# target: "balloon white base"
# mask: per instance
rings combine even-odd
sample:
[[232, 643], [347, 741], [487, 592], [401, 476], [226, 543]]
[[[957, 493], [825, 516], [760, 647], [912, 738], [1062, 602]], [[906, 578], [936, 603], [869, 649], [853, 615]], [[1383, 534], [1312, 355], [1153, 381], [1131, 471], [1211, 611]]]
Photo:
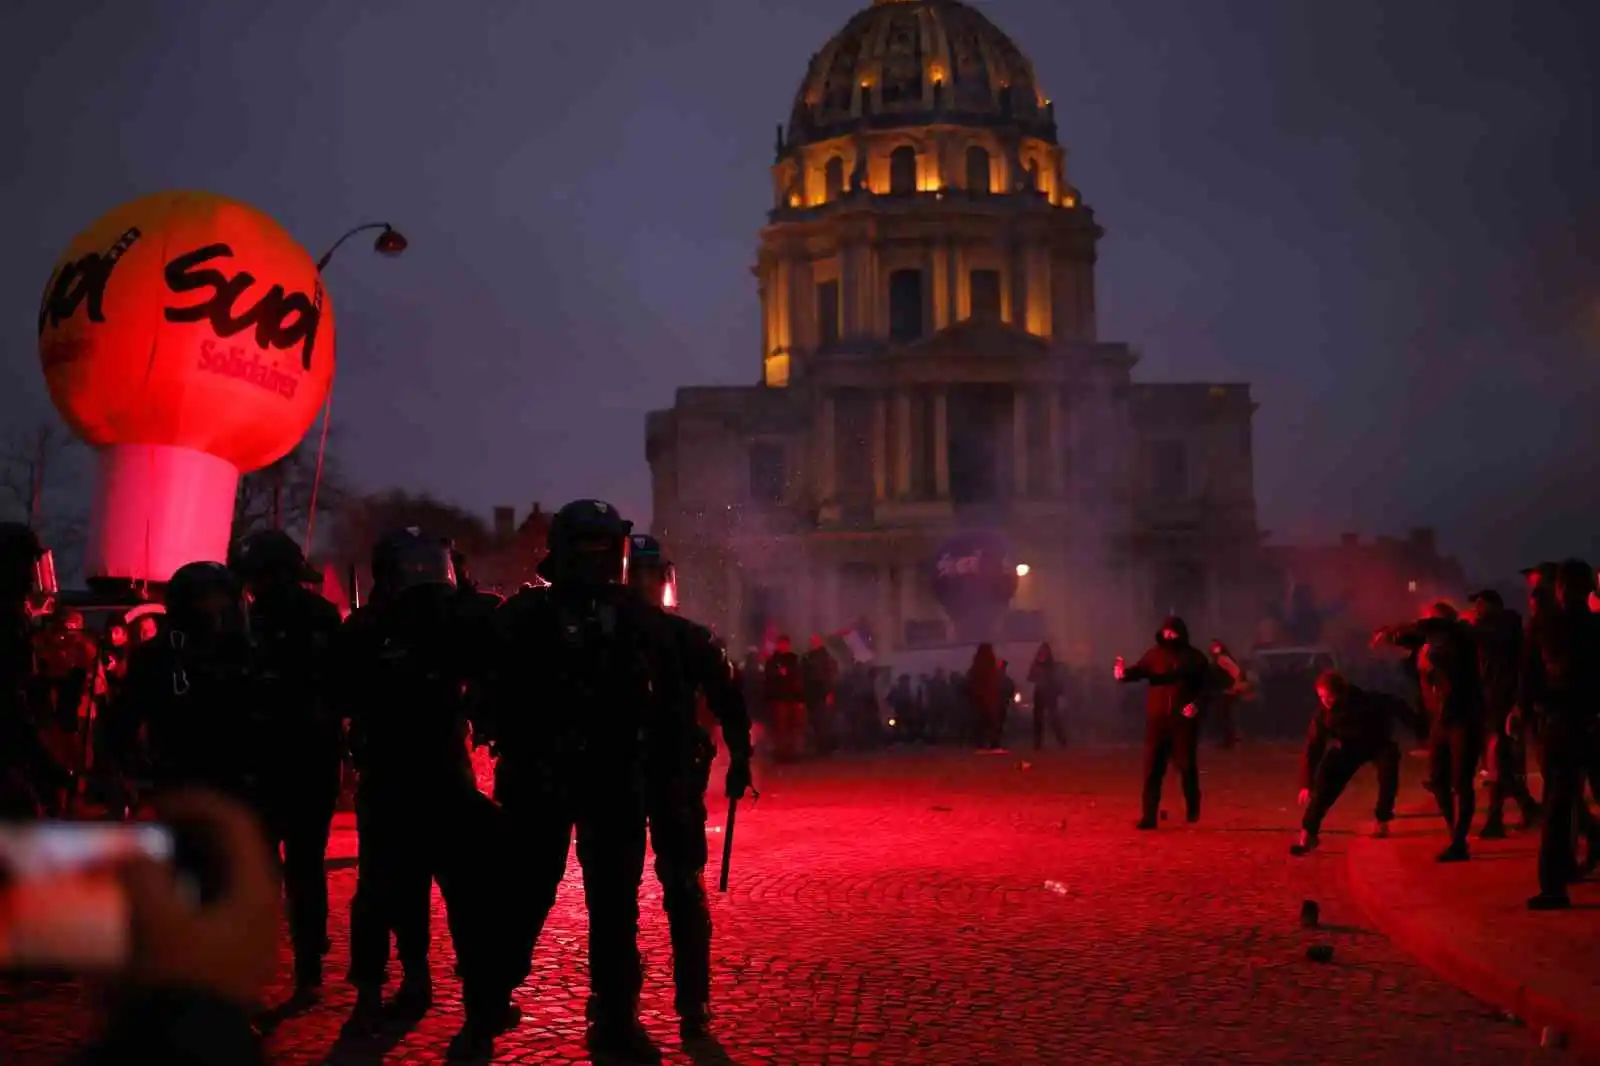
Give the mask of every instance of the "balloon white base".
[[163, 583], [181, 566], [196, 561], [226, 562], [240, 472], [225, 460], [191, 449], [157, 445], [117, 445], [99, 449], [96, 491], [91, 511], [85, 575], [92, 578], [117, 578]]

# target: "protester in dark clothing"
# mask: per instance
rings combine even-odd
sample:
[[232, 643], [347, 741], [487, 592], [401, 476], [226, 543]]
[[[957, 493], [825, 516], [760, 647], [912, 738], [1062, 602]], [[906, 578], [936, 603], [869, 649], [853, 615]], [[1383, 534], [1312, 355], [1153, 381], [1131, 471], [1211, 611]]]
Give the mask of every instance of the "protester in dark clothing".
[[1489, 809], [1479, 838], [1494, 839], [1505, 837], [1504, 806], [1507, 800], [1514, 800], [1520, 809], [1524, 828], [1538, 818], [1538, 808], [1527, 788], [1524, 771], [1525, 759], [1520, 757], [1521, 733], [1511, 721], [1516, 704], [1523, 638], [1522, 617], [1504, 608], [1500, 595], [1490, 589], [1469, 596], [1469, 617], [1476, 642], [1485, 716], [1486, 760], [1490, 775]]
[[1212, 702], [1223, 737], [1224, 746], [1230, 748], [1237, 746], [1241, 738], [1237, 723], [1237, 709], [1240, 702], [1250, 697], [1251, 687], [1248, 675], [1244, 667], [1232, 654], [1222, 641], [1213, 639], [1210, 648], [1210, 655], [1214, 667], [1227, 677], [1227, 688], [1218, 694]]
[[1114, 677], [1121, 683], [1148, 681], [1142, 816], [1136, 828], [1153, 831], [1158, 825], [1161, 790], [1169, 760], [1174, 763], [1181, 779], [1188, 823], [1200, 820], [1201, 796], [1197, 760], [1199, 705], [1211, 680], [1211, 665], [1205, 656], [1191, 645], [1187, 625], [1177, 616], [1167, 618], [1156, 636], [1156, 643], [1130, 668], [1119, 655], [1114, 664]]
[[1397, 719], [1419, 725], [1409, 706], [1398, 698], [1352, 686], [1342, 674], [1326, 670], [1315, 682], [1320, 706], [1311, 720], [1302, 762], [1299, 803], [1306, 808], [1299, 842], [1290, 849], [1293, 854], [1304, 855], [1318, 846], [1322, 821], [1359, 769], [1370, 761], [1377, 769], [1379, 786], [1374, 836], [1387, 837], [1389, 822], [1393, 821], [1400, 771], [1400, 748], [1393, 738], [1393, 725]]
[[966, 678], [967, 695], [974, 714], [978, 733], [977, 748], [984, 752], [997, 752], [1003, 750], [1004, 706], [1004, 688], [1001, 665], [991, 644], [983, 643], [976, 650]]
[[830, 754], [837, 746], [836, 700], [835, 695], [839, 673], [838, 663], [826, 647], [821, 635], [812, 634], [810, 648], [801, 661], [805, 709], [817, 754]]
[[[1566, 886], [1578, 873], [1574, 844], [1574, 824], [1583, 806], [1584, 779], [1600, 790], [1600, 755], [1596, 749], [1597, 718], [1600, 714], [1600, 617], [1588, 611], [1587, 598], [1594, 585], [1593, 571], [1582, 561], [1572, 559], [1560, 565], [1552, 601], [1531, 622], [1519, 703], [1524, 707], [1538, 707], [1542, 715], [1546, 768], [1545, 819], [1539, 858], [1540, 892], [1527, 902], [1531, 910], [1561, 909], [1571, 905]], [[1591, 855], [1599, 843], [1592, 828], [1589, 832]]]
[[1030, 666], [1027, 681], [1033, 685], [1033, 726], [1035, 751], [1042, 750], [1045, 727], [1048, 723], [1060, 746], [1067, 747], [1066, 731], [1060, 715], [1060, 704], [1062, 699], [1064, 666], [1056, 661], [1049, 643], [1042, 642]]
[[805, 679], [801, 661], [793, 651], [790, 639], [787, 634], [778, 636], [775, 649], [764, 666], [764, 700], [770, 717], [774, 734], [774, 758], [780, 762], [793, 762], [803, 751], [806, 726]]
[[1373, 636], [1374, 645], [1386, 642], [1415, 651], [1422, 706], [1429, 720], [1430, 785], [1451, 833], [1451, 844], [1437, 857], [1440, 862], [1465, 861], [1469, 856], [1467, 842], [1475, 807], [1476, 774], [1484, 738], [1483, 688], [1479, 677], [1477, 648], [1471, 631], [1448, 603], [1434, 603], [1426, 617], [1415, 622], [1381, 629]]

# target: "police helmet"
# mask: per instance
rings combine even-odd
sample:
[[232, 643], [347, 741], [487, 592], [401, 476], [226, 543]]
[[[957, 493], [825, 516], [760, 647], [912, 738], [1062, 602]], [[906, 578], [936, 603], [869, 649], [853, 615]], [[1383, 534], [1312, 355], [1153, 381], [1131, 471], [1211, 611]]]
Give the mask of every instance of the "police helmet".
[[34, 589], [37, 563], [45, 553], [42, 544], [33, 529], [23, 523], [5, 522], [0, 524], [0, 597], [13, 600], [23, 599]]
[[371, 564], [375, 585], [390, 596], [411, 588], [432, 585], [455, 587], [457, 582], [448, 542], [426, 537], [418, 527], [407, 527], [384, 535], [377, 540], [372, 549]]
[[320, 575], [309, 566], [301, 546], [285, 532], [279, 529], [265, 529], [249, 533], [238, 541], [230, 555], [229, 566], [243, 581], [250, 582], [277, 579], [299, 582], [319, 580]]
[[205, 561], [186, 564], [176, 571], [166, 585], [164, 599], [169, 628], [176, 633], [249, 633], [248, 609], [242, 583], [235, 573], [221, 563]]
[[565, 580], [582, 584], [626, 584], [632, 523], [622, 517], [614, 506], [602, 500], [584, 499], [568, 503], [553, 516], [547, 538], [548, 556], [539, 566], [539, 575], [554, 584]]

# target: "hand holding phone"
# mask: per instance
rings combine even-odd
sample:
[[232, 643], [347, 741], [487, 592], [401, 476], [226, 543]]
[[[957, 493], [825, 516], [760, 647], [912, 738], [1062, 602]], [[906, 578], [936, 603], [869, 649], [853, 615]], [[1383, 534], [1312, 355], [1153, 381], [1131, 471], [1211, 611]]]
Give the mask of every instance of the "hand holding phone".
[[0, 969], [47, 968], [82, 973], [115, 973], [145, 986], [174, 986], [201, 989], [242, 1004], [252, 1004], [275, 970], [279, 889], [269, 853], [253, 815], [235, 803], [213, 794], [196, 793], [174, 797], [157, 805], [161, 823], [96, 823], [42, 822], [0, 826]]
[[[190, 793], [159, 804], [158, 811], [175, 830], [179, 860], [175, 865], [138, 859], [121, 870], [130, 910], [132, 941], [127, 976], [148, 986], [198, 987], [242, 1005], [254, 1004], [275, 974], [280, 901], [278, 875], [255, 817], [240, 805], [209, 793]], [[199, 900], [184, 870], [198, 871]], [[191, 861], [183, 858], [186, 840], [198, 850]]]

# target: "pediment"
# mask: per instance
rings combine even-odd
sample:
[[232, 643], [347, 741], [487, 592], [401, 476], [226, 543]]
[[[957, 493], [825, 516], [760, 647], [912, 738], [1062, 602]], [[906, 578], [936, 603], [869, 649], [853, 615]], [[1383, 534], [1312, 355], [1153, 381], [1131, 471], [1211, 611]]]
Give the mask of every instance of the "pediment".
[[922, 359], [941, 356], [977, 356], [989, 359], [1020, 358], [1038, 358], [1049, 350], [1049, 342], [1024, 330], [1002, 322], [982, 321], [969, 319], [955, 323], [917, 341], [895, 347], [891, 355]]

